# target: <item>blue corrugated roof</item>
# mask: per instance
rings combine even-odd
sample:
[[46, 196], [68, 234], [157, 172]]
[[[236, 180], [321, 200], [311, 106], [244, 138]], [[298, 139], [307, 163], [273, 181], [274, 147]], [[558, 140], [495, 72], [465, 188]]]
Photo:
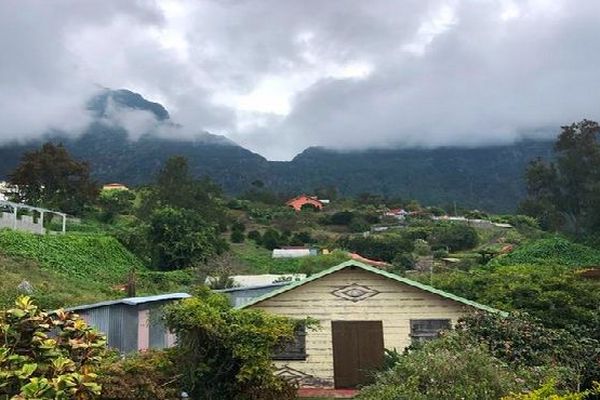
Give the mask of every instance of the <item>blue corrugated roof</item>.
[[191, 297], [191, 295], [186, 293], [169, 293], [165, 294], [148, 296], [132, 297], [113, 300], [96, 303], [87, 305], [83, 305], [67, 308], [67, 310], [72, 311], [77, 311], [90, 309], [118, 304], [132, 305], [136, 305], [153, 302], [159, 301], [172, 300], [183, 299]]

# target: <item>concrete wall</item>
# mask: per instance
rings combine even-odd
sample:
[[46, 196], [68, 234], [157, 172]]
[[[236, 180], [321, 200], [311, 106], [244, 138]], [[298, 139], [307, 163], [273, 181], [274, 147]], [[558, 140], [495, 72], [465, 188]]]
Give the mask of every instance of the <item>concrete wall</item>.
[[[411, 343], [410, 319], [450, 319], [453, 325], [458, 318], [466, 312], [467, 308], [462, 304], [367, 271], [355, 268], [347, 268], [259, 303], [251, 307], [286, 316], [297, 318], [311, 317], [320, 321], [320, 328], [316, 331], [308, 331], [306, 338], [307, 360], [276, 361], [279, 375], [295, 377], [303, 387], [334, 387], [334, 379], [332, 333], [332, 321], [382, 321], [384, 332], [384, 348], [402, 350]], [[341, 291], [355, 289], [359, 287], [370, 292], [372, 296], [359, 300], [339, 297]], [[355, 295], [356, 291], [350, 294]]]
[[[18, 230], [30, 232], [35, 233], [45, 233], [45, 230], [42, 226], [39, 217], [37, 222], [35, 222], [32, 216], [25, 215], [21, 215], [17, 220], [16, 230]], [[2, 212], [0, 215], [0, 228], [7, 228], [14, 229], [14, 214], [7, 212]]]

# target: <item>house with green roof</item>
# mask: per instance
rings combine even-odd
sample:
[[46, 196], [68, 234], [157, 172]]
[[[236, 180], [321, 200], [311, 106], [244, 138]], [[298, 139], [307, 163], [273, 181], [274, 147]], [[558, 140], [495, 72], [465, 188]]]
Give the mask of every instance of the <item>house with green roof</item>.
[[310, 317], [319, 321], [319, 327], [315, 329], [300, 329], [297, 333], [295, 342], [285, 346], [274, 357], [278, 375], [298, 382], [301, 387], [334, 388], [339, 389], [352, 388], [369, 383], [372, 376], [372, 371], [382, 366], [384, 357], [384, 349], [394, 349], [401, 351], [412, 343], [435, 338], [440, 330], [452, 327], [461, 316], [477, 310], [494, 313], [503, 313], [492, 308], [353, 260], [341, 264], [253, 299], [238, 307], [259, 309], [276, 314], [299, 319]]

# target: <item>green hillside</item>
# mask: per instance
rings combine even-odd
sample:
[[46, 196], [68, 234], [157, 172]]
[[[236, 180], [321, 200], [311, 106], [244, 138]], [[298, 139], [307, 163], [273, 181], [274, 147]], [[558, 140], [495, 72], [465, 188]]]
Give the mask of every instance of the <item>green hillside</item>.
[[122, 282], [129, 271], [133, 268], [139, 270], [143, 268], [142, 263], [128, 251], [113, 237], [101, 235], [79, 235], [75, 234], [59, 235], [38, 235], [7, 230], [0, 230], [0, 251], [9, 256], [19, 256], [36, 261], [43, 267], [58, 273], [62, 273], [74, 278], [98, 281], [114, 284]]
[[600, 265], [600, 251], [568, 240], [560, 237], [543, 239], [532, 241], [521, 246], [511, 253], [498, 257], [491, 261], [488, 266], [492, 267], [516, 265], [519, 264], [552, 265], [575, 267], [583, 267], [596, 266]]
[[0, 230], [0, 273], [2, 277], [0, 281], [0, 306], [11, 302], [17, 293], [17, 286], [23, 281], [29, 282], [34, 288], [33, 294], [43, 306], [51, 308], [86, 303], [124, 296], [124, 292], [118, 288], [127, 281], [127, 276], [133, 268], [136, 272], [136, 283], [138, 294], [150, 294], [170, 291], [187, 290], [192, 283], [193, 277], [189, 271], [160, 272], [148, 271], [141, 261], [127, 250], [113, 237], [106, 235], [76, 234], [58, 235], [39, 235], [8, 230]]

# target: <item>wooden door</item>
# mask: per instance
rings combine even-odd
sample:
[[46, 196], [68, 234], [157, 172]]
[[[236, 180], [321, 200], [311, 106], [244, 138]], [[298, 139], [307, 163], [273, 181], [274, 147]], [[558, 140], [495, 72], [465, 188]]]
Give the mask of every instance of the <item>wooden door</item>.
[[336, 388], [352, 388], [371, 383], [373, 370], [380, 368], [383, 364], [384, 354], [383, 326], [381, 321], [332, 321], [333, 358], [334, 364], [334, 379]]

